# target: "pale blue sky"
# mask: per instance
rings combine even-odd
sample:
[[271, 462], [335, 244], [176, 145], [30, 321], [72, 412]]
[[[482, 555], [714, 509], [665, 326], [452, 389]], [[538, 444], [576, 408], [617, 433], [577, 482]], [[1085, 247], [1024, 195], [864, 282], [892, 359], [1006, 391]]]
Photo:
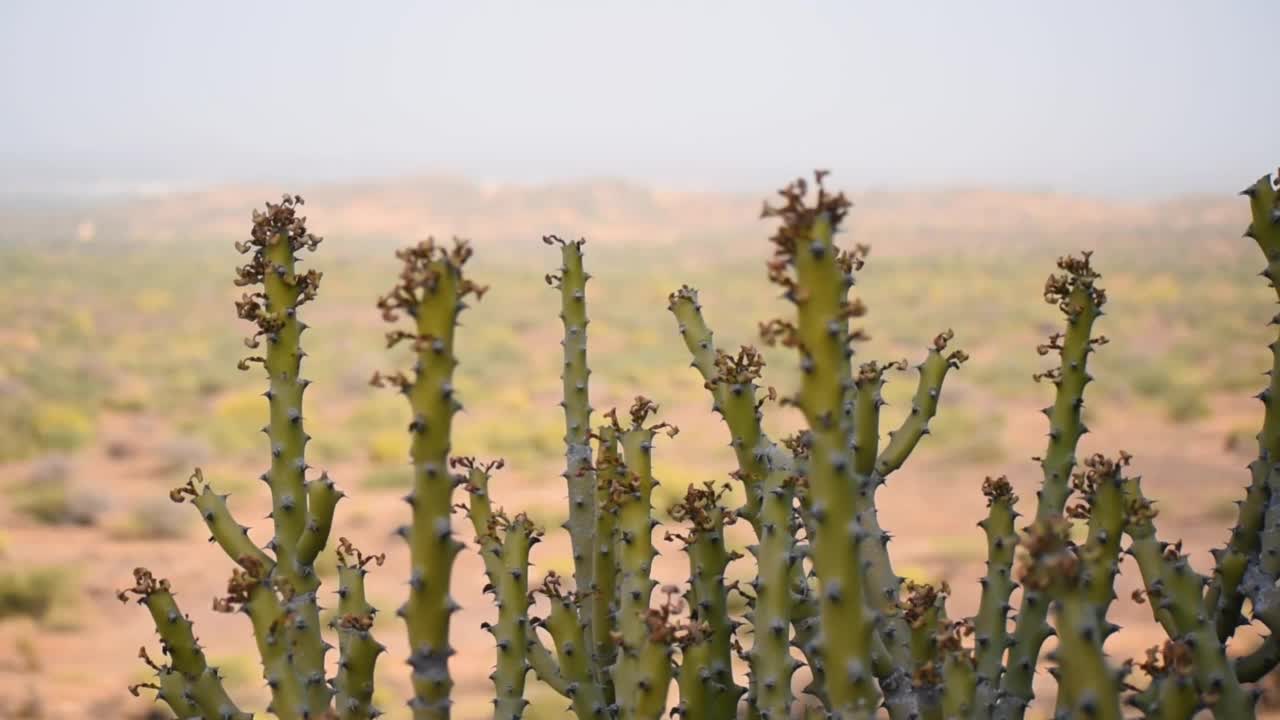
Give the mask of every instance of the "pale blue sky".
[[264, 180], [298, 181], [447, 173], [489, 181], [528, 182], [609, 176], [680, 188], [759, 190], [815, 166], [833, 167], [843, 188], [976, 184], [1129, 195], [1230, 190], [1280, 163], [1280, 92], [1274, 83], [1280, 0], [1082, 0], [917, 0], [913, 2], [293, 2], [220, 2], [4, 0], [0, 10], [0, 189], [27, 190]]

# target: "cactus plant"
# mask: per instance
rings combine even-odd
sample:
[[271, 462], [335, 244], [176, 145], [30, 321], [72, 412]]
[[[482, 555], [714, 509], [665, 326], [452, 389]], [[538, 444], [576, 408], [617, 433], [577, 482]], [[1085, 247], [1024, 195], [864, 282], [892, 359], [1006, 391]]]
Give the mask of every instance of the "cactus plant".
[[[907, 362], [853, 361], [865, 334], [851, 323], [868, 311], [850, 292], [869, 250], [836, 243], [850, 202], [816, 182], [792, 182], [763, 214], [778, 221], [768, 273], [795, 315], [760, 323], [761, 340], [797, 351], [801, 373], [794, 397], [761, 390], [764, 356], [750, 345], [731, 353], [717, 346], [694, 289], [684, 286], [669, 295], [668, 308], [727, 432], [734, 459], [731, 485], [710, 480], [688, 487], [665, 536], [684, 545], [689, 582], [655, 591], [655, 438], [676, 428], [651, 421], [658, 404], [644, 397], [592, 430], [584, 242], [542, 238], [561, 252], [560, 268], [545, 278], [560, 294], [563, 341], [562, 407], [572, 578], [548, 572], [534, 583], [531, 551], [544, 533], [523, 514], [507, 515], [491, 498], [490, 480], [502, 464], [453, 454], [455, 338], [459, 313], [485, 290], [462, 273], [472, 248], [426, 241], [400, 251], [401, 278], [377, 304], [389, 322], [407, 315], [413, 327], [388, 332], [388, 346], [406, 343], [415, 355], [412, 373], [375, 374], [374, 385], [395, 387], [410, 401], [411, 522], [398, 531], [409, 544], [408, 598], [398, 613], [408, 628], [414, 718], [447, 718], [451, 713], [450, 576], [455, 556], [467, 546], [453, 537], [454, 510], [469, 517], [495, 606], [493, 717], [509, 720], [524, 716], [529, 672], [563, 697], [578, 719], [658, 719], [670, 704], [688, 720], [781, 719], [803, 713], [833, 718], [1023, 718], [1047, 638], [1058, 636], [1049, 659], [1059, 718], [1121, 718], [1127, 704], [1145, 717], [1184, 720], [1204, 708], [1218, 718], [1252, 718], [1258, 682], [1280, 663], [1280, 464], [1280, 338], [1274, 342], [1258, 452], [1237, 520], [1208, 577], [1193, 571], [1180, 545], [1158, 539], [1155, 507], [1130, 471], [1131, 455], [1077, 457], [1090, 355], [1108, 341], [1092, 331], [1108, 299], [1090, 253], [1060, 258], [1043, 296], [1064, 315], [1064, 327], [1036, 349], [1058, 363], [1035, 377], [1055, 386], [1035, 512], [1028, 527], [1018, 527], [1018, 499], [1005, 477], [984, 481], [987, 562], [976, 615], [956, 618], [948, 613], [949, 586], [906, 582], [895, 573], [875, 494], [914, 454], [939, 411], [945, 379], [968, 359], [949, 329], [936, 335], [919, 365], [915, 393], [900, 427], [882, 428], [883, 387]], [[341, 493], [324, 473], [309, 478], [303, 417], [299, 309], [317, 293], [320, 273], [297, 270], [298, 253], [320, 244], [298, 212], [302, 198], [288, 197], [256, 215], [236, 284], [257, 287], [236, 304], [239, 316], [257, 325], [248, 347], [267, 350], [240, 363], [266, 368], [273, 538], [260, 548], [198, 469], [170, 497], [193, 504], [236, 568], [215, 609], [248, 615], [272, 698], [266, 712], [286, 719], [373, 718], [374, 670], [385, 648], [372, 634], [375, 609], [365, 599], [364, 574], [385, 559], [338, 540], [337, 673], [328, 679], [315, 561], [328, 540]], [[147, 606], [162, 641], [163, 664], [140, 652], [156, 679], [130, 689], [152, 691], [180, 717], [231, 720], [253, 717], [231, 699], [167, 582], [140, 567], [120, 597]], [[1106, 650], [1117, 576], [1124, 556], [1133, 557], [1144, 588], [1137, 595], [1169, 638], [1138, 664], [1146, 683]], [[1270, 175], [1246, 189], [1253, 217], [1248, 232], [1266, 255], [1268, 280], [1280, 277], [1280, 208]], [[775, 404], [798, 408], [803, 429], [776, 441], [763, 432], [763, 414]], [[1253, 651], [1240, 655], [1229, 645], [1238, 627], [1256, 622], [1273, 633]], [[750, 534], [747, 557], [730, 550], [730, 531]], [[725, 579], [733, 562], [750, 564], [747, 583]], [[732, 617], [730, 597], [745, 597], [746, 615]], [[725, 507], [728, 489], [741, 489], [741, 507]], [[470, 500], [453, 505], [458, 485]]]

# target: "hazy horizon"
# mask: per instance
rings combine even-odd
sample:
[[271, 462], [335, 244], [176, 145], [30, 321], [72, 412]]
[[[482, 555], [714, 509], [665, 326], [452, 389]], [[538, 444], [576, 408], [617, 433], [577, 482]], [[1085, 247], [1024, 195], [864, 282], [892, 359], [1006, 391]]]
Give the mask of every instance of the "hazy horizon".
[[814, 167], [829, 167], [848, 190], [978, 187], [1128, 197], [1228, 191], [1280, 163], [1280, 139], [1271, 128], [1280, 100], [1265, 91], [1270, 29], [1280, 20], [1280, 4], [1257, 0], [1218, 4], [1086, 1], [1065, 6], [995, 0], [961, 3], [660, 3], [637, 7], [579, 2], [446, 4], [384, 3], [355, 12], [337, 2], [255, 4], [53, 3], [19, 0], [0, 5], [0, 89], [11, 105], [0, 118], [0, 195], [95, 195], [261, 182], [296, 184], [428, 176], [461, 177], [481, 183], [516, 184], [612, 179], [671, 189], [758, 192]]

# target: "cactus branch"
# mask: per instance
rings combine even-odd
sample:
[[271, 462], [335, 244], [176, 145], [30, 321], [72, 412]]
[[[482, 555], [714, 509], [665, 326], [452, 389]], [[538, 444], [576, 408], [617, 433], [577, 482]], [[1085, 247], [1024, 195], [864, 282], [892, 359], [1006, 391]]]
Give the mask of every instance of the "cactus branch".
[[332, 683], [336, 692], [335, 707], [339, 720], [371, 720], [382, 713], [372, 706], [375, 667], [378, 658], [386, 648], [373, 637], [372, 632], [376, 610], [366, 599], [364, 581], [370, 564], [382, 565], [386, 555], [365, 556], [345, 538], [340, 538], [337, 551], [339, 583], [337, 616], [330, 623], [339, 635], [339, 654], [338, 672]]
[[[1105, 291], [1096, 284], [1100, 276], [1090, 264], [1091, 253], [1085, 252], [1079, 257], [1060, 257], [1058, 266], [1063, 273], [1049, 276], [1044, 289], [1044, 301], [1058, 307], [1067, 320], [1065, 333], [1056, 333], [1037, 350], [1044, 356], [1056, 351], [1061, 365], [1035, 377], [1051, 381], [1055, 387], [1055, 403], [1043, 411], [1049, 419], [1048, 448], [1040, 460], [1044, 478], [1038, 497], [1036, 521], [1062, 516], [1071, 489], [1069, 483], [1075, 463], [1075, 453], [1079, 439], [1087, 430], [1081, 419], [1084, 389], [1092, 379], [1087, 370], [1088, 357], [1097, 345], [1105, 344], [1105, 338], [1091, 336], [1094, 321], [1100, 316], [1106, 301]], [[1024, 589], [1009, 656], [1001, 687], [1003, 695], [997, 706], [998, 720], [1020, 720], [1032, 695], [1032, 680], [1041, 647], [1052, 632], [1047, 624], [1048, 600], [1038, 591]]]
[[[744, 690], [735, 684], [731, 662], [734, 625], [728, 615], [728, 594], [725, 582], [725, 572], [728, 564], [740, 556], [727, 550], [725, 542], [725, 527], [735, 520], [721, 505], [720, 501], [728, 486], [718, 489], [710, 481], [702, 486], [690, 485], [683, 501], [671, 509], [672, 519], [692, 524], [686, 536], [668, 534], [668, 538], [678, 538], [683, 542], [690, 566], [690, 589], [687, 595], [691, 623], [702, 628], [698, 633], [695, 654], [704, 657], [698, 671], [705, 681], [703, 691], [713, 717], [731, 717], [735, 715], [739, 699]], [[787, 578], [783, 577], [780, 589], [784, 602], [790, 602], [785, 585]], [[785, 624], [782, 649], [785, 655]]]
[[1142, 493], [1139, 478], [1126, 478], [1122, 484], [1126, 506], [1126, 531], [1131, 541], [1128, 551], [1137, 561], [1147, 597], [1155, 618], [1164, 628], [1171, 639], [1184, 643], [1192, 652], [1192, 665], [1196, 684], [1216, 718], [1254, 718], [1254, 699], [1241, 685], [1227, 660], [1224, 647], [1218, 640], [1212, 617], [1206, 611], [1203, 594], [1205, 579], [1193, 570], [1181, 549], [1181, 543], [1170, 545], [1159, 542], [1154, 523], [1156, 508]]
[[851, 419], [843, 406], [851, 391], [850, 342], [857, 336], [849, 331], [849, 318], [863, 314], [862, 306], [848, 300], [854, 266], [860, 263], [860, 255], [842, 253], [834, 243], [834, 235], [850, 204], [842, 194], [828, 195], [822, 185], [823, 173], [817, 173], [817, 203], [806, 205], [807, 183], [800, 179], [780, 192], [784, 203], [778, 208], [765, 207], [765, 216], [777, 216], [783, 221], [772, 239], [776, 253], [769, 266], [771, 280], [784, 288], [784, 296], [797, 306], [796, 324], [776, 320], [761, 327], [764, 339], [798, 348], [801, 356], [801, 389], [793, 401], [802, 411], [809, 429], [811, 444], [808, 477], [811, 511], [818, 529], [812, 540], [814, 568], [820, 583], [821, 624], [826, 629], [819, 640], [826, 676], [826, 694], [835, 717], [845, 720], [871, 717], [881, 700], [871, 671], [871, 651], [874, 617], [865, 604], [861, 545], [870, 538], [857, 521], [853, 471]]
[[975, 640], [976, 672], [976, 689], [972, 712], [973, 719], [989, 717], [994, 708], [999, 678], [1008, 638], [1007, 626], [1010, 596], [1016, 585], [1012, 577], [1012, 569], [1018, 538], [1014, 528], [1015, 520], [1019, 515], [1014, 508], [1018, 499], [1007, 479], [1003, 476], [995, 479], [987, 478], [983, 485], [983, 492], [987, 499], [988, 515], [979, 525], [987, 536], [987, 573], [981, 580], [982, 592], [977, 616], [972, 620]]
[[392, 332], [388, 343], [410, 338], [416, 355], [413, 380], [400, 375], [374, 377], [374, 384], [393, 383], [408, 397], [414, 418], [410, 424], [414, 487], [406, 499], [412, 510], [413, 524], [403, 532], [410, 544], [410, 597], [398, 612], [408, 625], [414, 699], [409, 703], [416, 720], [442, 720], [449, 717], [452, 683], [447, 662], [454, 652], [449, 643], [449, 620], [458, 607], [448, 592], [453, 561], [462, 546], [453, 536], [450, 521], [454, 480], [448, 469], [452, 418], [461, 407], [455, 395], [452, 377], [457, 361], [454, 352], [454, 335], [458, 318], [468, 296], [481, 297], [485, 289], [464, 278], [462, 268], [471, 255], [470, 245], [460, 239], [449, 249], [430, 239], [396, 253], [403, 264], [399, 284], [377, 303], [386, 320], [393, 323], [402, 312], [414, 320], [414, 333]]
[[252, 715], [241, 711], [227, 694], [217, 669], [209, 665], [202, 649], [194, 635], [192, 622], [179, 610], [167, 580], [157, 579], [143, 567], [134, 570], [135, 585], [116, 594], [122, 602], [128, 602], [131, 595], [149, 610], [166, 655], [171, 659], [171, 671], [181, 675], [181, 682], [171, 677], [166, 678], [167, 672], [151, 663], [164, 681], [158, 691], [172, 697], [181, 687], [181, 699], [169, 703], [174, 709], [195, 706], [202, 717], [223, 720], [251, 720]]
[[[566, 527], [569, 531], [575, 570], [575, 581], [583, 592], [594, 589], [595, 480], [589, 438], [592, 426], [589, 393], [589, 369], [587, 365], [587, 338], [586, 283], [590, 276], [584, 270], [582, 250], [585, 240], [565, 241], [553, 235], [543, 237], [544, 244], [560, 246], [563, 263], [557, 273], [545, 276], [547, 283], [561, 292], [560, 316], [564, 327], [562, 380], [563, 388], [562, 406], [565, 414], [565, 477], [568, 488], [570, 507]], [[582, 620], [589, 628], [591, 621], [589, 604], [582, 607]]]
[[564, 591], [560, 578], [553, 572], [547, 575], [537, 592], [546, 596], [550, 604], [550, 612], [546, 619], [537, 622], [552, 635], [556, 649], [559, 671], [565, 682], [565, 695], [571, 699], [575, 715], [581, 720], [604, 717], [607, 706], [602, 688], [594, 682], [595, 671], [592, 666], [593, 660], [584, 627], [581, 623], [579, 609], [583, 599], [575, 593]]

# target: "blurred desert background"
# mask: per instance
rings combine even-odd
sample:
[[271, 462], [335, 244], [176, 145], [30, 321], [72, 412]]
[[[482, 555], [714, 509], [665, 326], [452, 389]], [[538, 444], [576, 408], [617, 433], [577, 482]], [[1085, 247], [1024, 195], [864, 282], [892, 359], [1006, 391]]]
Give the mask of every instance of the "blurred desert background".
[[[249, 327], [234, 316], [233, 269], [254, 208], [297, 192], [323, 245], [304, 261], [325, 274], [317, 301], [304, 307], [309, 461], [346, 491], [334, 533], [389, 558], [369, 578], [377, 635], [391, 650], [378, 666], [376, 703], [396, 720], [407, 717], [406, 637], [393, 611], [405, 594], [407, 550], [391, 532], [406, 519], [408, 407], [394, 394], [368, 385], [373, 371], [405, 368], [406, 354], [386, 349], [375, 300], [395, 281], [394, 249], [427, 236], [469, 238], [477, 248], [471, 275], [491, 291], [462, 318], [455, 452], [507, 460], [492, 494], [549, 530], [534, 552], [535, 574], [569, 570], [563, 466], [558, 297], [543, 281], [559, 262], [542, 235], [588, 238], [591, 392], [597, 414], [646, 394], [682, 432], [656, 449], [660, 518], [690, 483], [726, 480], [734, 459], [666, 308], [667, 294], [685, 283], [700, 288], [706, 315], [724, 348], [757, 342], [757, 323], [785, 310], [765, 277], [771, 223], [758, 217], [773, 188], [822, 166], [855, 202], [844, 240], [873, 247], [855, 291], [870, 307], [861, 359], [919, 361], [935, 334], [950, 327], [972, 360], [948, 378], [933, 433], [878, 497], [898, 571], [912, 579], [953, 581], [952, 616], [973, 614], [984, 560], [982, 479], [1005, 474], [1032, 508], [1052, 388], [1031, 378], [1047, 366], [1035, 348], [1061, 321], [1041, 291], [1058, 255], [1092, 249], [1109, 298], [1087, 398], [1084, 452], [1127, 450], [1159, 506], [1162, 537], [1183, 538], [1201, 572], [1227, 537], [1253, 456], [1274, 306], [1254, 243], [1241, 237], [1249, 211], [1235, 192], [1280, 162], [1280, 95], [1263, 91], [1279, 6], [1266, 0], [1231, 3], [789, 3], [383, 3], [363, 9], [339, 2], [108, 3], [12, 0], [0, 11], [0, 395], [0, 719], [166, 718], [165, 710], [125, 688], [148, 677], [137, 648], [157, 646], [148, 614], [115, 598], [138, 565], [170, 578], [233, 694], [255, 710], [266, 702], [248, 622], [210, 610], [232, 569], [192, 509], [167, 498], [199, 466], [260, 543], [268, 539], [262, 373], [237, 371]], [[493, 643], [479, 626], [495, 614], [475, 552], [463, 552], [454, 571], [457, 718], [488, 717]], [[1131, 601], [1137, 568], [1126, 559], [1111, 617], [1124, 628], [1106, 644], [1113, 659], [1131, 658], [1161, 639], [1146, 607]], [[797, 379], [792, 353], [767, 351], [766, 383], [788, 393]], [[563, 702], [530, 678], [530, 720], [566, 717]], [[915, 373], [902, 373], [886, 387], [888, 429], [907, 408]], [[687, 577], [683, 556], [666, 544], [656, 573], [667, 582]], [[766, 413], [773, 435], [797, 427], [793, 408]], [[332, 547], [320, 563], [327, 580], [335, 573]]]
[[[237, 695], [263, 695], [247, 623], [209, 610], [231, 570], [190, 506], [172, 504], [165, 495], [199, 465], [263, 543], [267, 494], [256, 478], [267, 454], [260, 373], [236, 371], [246, 325], [233, 316], [233, 241], [246, 235], [250, 209], [276, 196], [275, 187], [239, 187], [71, 210], [6, 212], [0, 230], [0, 362], [0, 528], [5, 561], [0, 577], [0, 697], [12, 717], [142, 717], [156, 710], [124, 692], [147, 673], [134, 656], [153, 636], [147, 614], [114, 599], [138, 564], [170, 578]], [[874, 248], [856, 290], [871, 308], [864, 359], [919, 359], [936, 331], [950, 327], [974, 358], [948, 380], [932, 436], [879, 497], [900, 572], [918, 579], [952, 579], [955, 615], [973, 613], [984, 554], [981, 481], [1006, 473], [1024, 498], [1034, 497], [1046, 424], [1037, 411], [1052, 395], [1030, 376], [1045, 365], [1034, 348], [1059, 320], [1039, 296], [1057, 254], [1092, 248], [1110, 297], [1088, 402], [1086, 451], [1128, 450], [1161, 506], [1162, 534], [1183, 538], [1204, 570], [1210, 548], [1225, 541], [1253, 448], [1271, 305], [1251, 242], [1239, 236], [1247, 206], [1231, 194], [1140, 202], [1106, 201], [1065, 194], [958, 191], [857, 193], [847, 238]], [[458, 384], [466, 409], [456, 425], [456, 452], [507, 459], [493, 494], [503, 506], [524, 509], [551, 533], [533, 554], [537, 572], [568, 571], [561, 444], [558, 296], [542, 280], [559, 258], [539, 240], [542, 232], [587, 237], [593, 405], [602, 410], [648, 394], [683, 432], [658, 446], [659, 516], [692, 483], [727, 479], [733, 458], [665, 307], [667, 294], [684, 282], [699, 287], [709, 321], [726, 347], [756, 341], [755, 323], [783, 310], [763, 271], [770, 223], [757, 219], [762, 196], [658, 191], [626, 182], [487, 187], [456, 180], [424, 180], [302, 188], [312, 229], [327, 239], [307, 262], [325, 273], [320, 297], [307, 311], [309, 458], [351, 495], [340, 507], [338, 532], [390, 558], [371, 575], [371, 599], [387, 612], [402, 601], [406, 549], [390, 532], [406, 518], [408, 409], [400, 398], [367, 384], [374, 370], [404, 367], [406, 356], [383, 348], [384, 324], [372, 304], [394, 277], [393, 249], [411, 238], [456, 231], [477, 245], [472, 275], [492, 290], [463, 317]], [[493, 614], [475, 554], [463, 553], [453, 576], [464, 611], [455, 622], [460, 716], [480, 717], [487, 709], [492, 642], [478, 627]], [[1124, 628], [1107, 646], [1118, 657], [1137, 656], [1158, 638], [1147, 608], [1129, 600], [1137, 568], [1127, 561], [1114, 617]], [[379, 668], [379, 700], [394, 718], [408, 693], [402, 623], [384, 611], [376, 632], [392, 651]], [[790, 353], [770, 352], [766, 381], [786, 393], [797, 375]], [[890, 416], [906, 407], [915, 377], [905, 372], [886, 388]], [[533, 684], [535, 718], [561, 717], [563, 704]], [[673, 583], [686, 573], [684, 556], [668, 546], [658, 571]], [[774, 422], [796, 423], [793, 409], [768, 413]]]

